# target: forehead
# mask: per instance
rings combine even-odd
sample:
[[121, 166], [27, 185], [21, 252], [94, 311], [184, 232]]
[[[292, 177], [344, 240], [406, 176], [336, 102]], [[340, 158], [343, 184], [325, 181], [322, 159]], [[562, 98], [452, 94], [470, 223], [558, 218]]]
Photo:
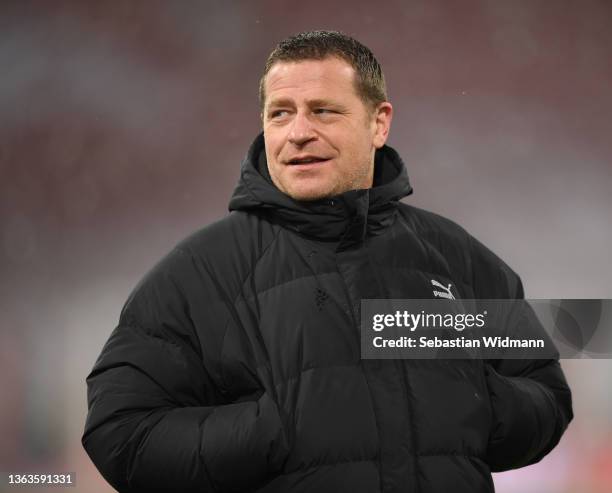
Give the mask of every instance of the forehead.
[[355, 77], [355, 71], [349, 63], [336, 57], [331, 57], [321, 60], [309, 60], [282, 62], [275, 63], [269, 71], [266, 77], [265, 84], [266, 103], [271, 103], [274, 99], [290, 97], [346, 97], [357, 96], [354, 85]]

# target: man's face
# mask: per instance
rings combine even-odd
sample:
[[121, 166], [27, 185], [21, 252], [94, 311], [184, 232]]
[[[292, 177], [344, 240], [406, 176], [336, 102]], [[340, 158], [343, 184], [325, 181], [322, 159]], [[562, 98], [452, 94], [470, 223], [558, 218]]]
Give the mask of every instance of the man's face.
[[337, 195], [349, 190], [369, 188], [372, 184], [375, 150], [383, 146], [388, 134], [392, 113], [392, 106], [385, 101], [372, 111], [357, 94], [354, 83], [355, 71], [347, 62], [336, 57], [329, 57], [323, 60], [307, 60], [296, 62], [278, 62], [269, 70], [265, 82], [265, 103], [263, 111], [263, 125], [266, 154], [270, 174], [275, 186], [295, 200], [313, 200]]

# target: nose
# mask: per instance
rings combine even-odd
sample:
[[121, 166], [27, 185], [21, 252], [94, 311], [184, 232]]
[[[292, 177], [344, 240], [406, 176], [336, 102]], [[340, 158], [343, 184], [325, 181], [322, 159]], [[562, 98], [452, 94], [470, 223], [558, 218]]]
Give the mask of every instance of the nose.
[[289, 142], [295, 145], [300, 146], [314, 139], [316, 135], [313, 125], [308, 116], [301, 112], [297, 112], [294, 117], [291, 126], [288, 137]]

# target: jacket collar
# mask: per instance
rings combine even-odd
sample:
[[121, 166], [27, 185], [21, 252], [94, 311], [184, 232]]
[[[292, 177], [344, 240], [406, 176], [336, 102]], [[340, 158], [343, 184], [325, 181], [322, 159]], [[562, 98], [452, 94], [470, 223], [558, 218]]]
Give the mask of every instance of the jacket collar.
[[315, 201], [296, 201], [280, 191], [272, 182], [268, 174], [263, 133], [260, 133], [250, 147], [242, 163], [240, 179], [229, 204], [229, 210], [239, 210], [262, 214], [286, 228], [311, 238], [326, 241], [339, 242], [338, 249], [343, 250], [359, 245], [367, 235], [377, 235], [393, 222], [399, 199], [413, 193], [404, 164], [395, 150], [387, 145], [376, 151], [374, 187], [369, 189], [354, 190], [332, 197]]

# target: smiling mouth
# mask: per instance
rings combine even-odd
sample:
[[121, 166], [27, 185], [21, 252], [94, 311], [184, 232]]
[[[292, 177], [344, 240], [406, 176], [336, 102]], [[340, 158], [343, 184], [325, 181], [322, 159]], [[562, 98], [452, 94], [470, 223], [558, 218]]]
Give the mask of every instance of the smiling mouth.
[[292, 165], [294, 166], [298, 165], [302, 165], [321, 164], [330, 160], [329, 158], [309, 157], [310, 158], [297, 159], [293, 159], [287, 162], [288, 165]]

